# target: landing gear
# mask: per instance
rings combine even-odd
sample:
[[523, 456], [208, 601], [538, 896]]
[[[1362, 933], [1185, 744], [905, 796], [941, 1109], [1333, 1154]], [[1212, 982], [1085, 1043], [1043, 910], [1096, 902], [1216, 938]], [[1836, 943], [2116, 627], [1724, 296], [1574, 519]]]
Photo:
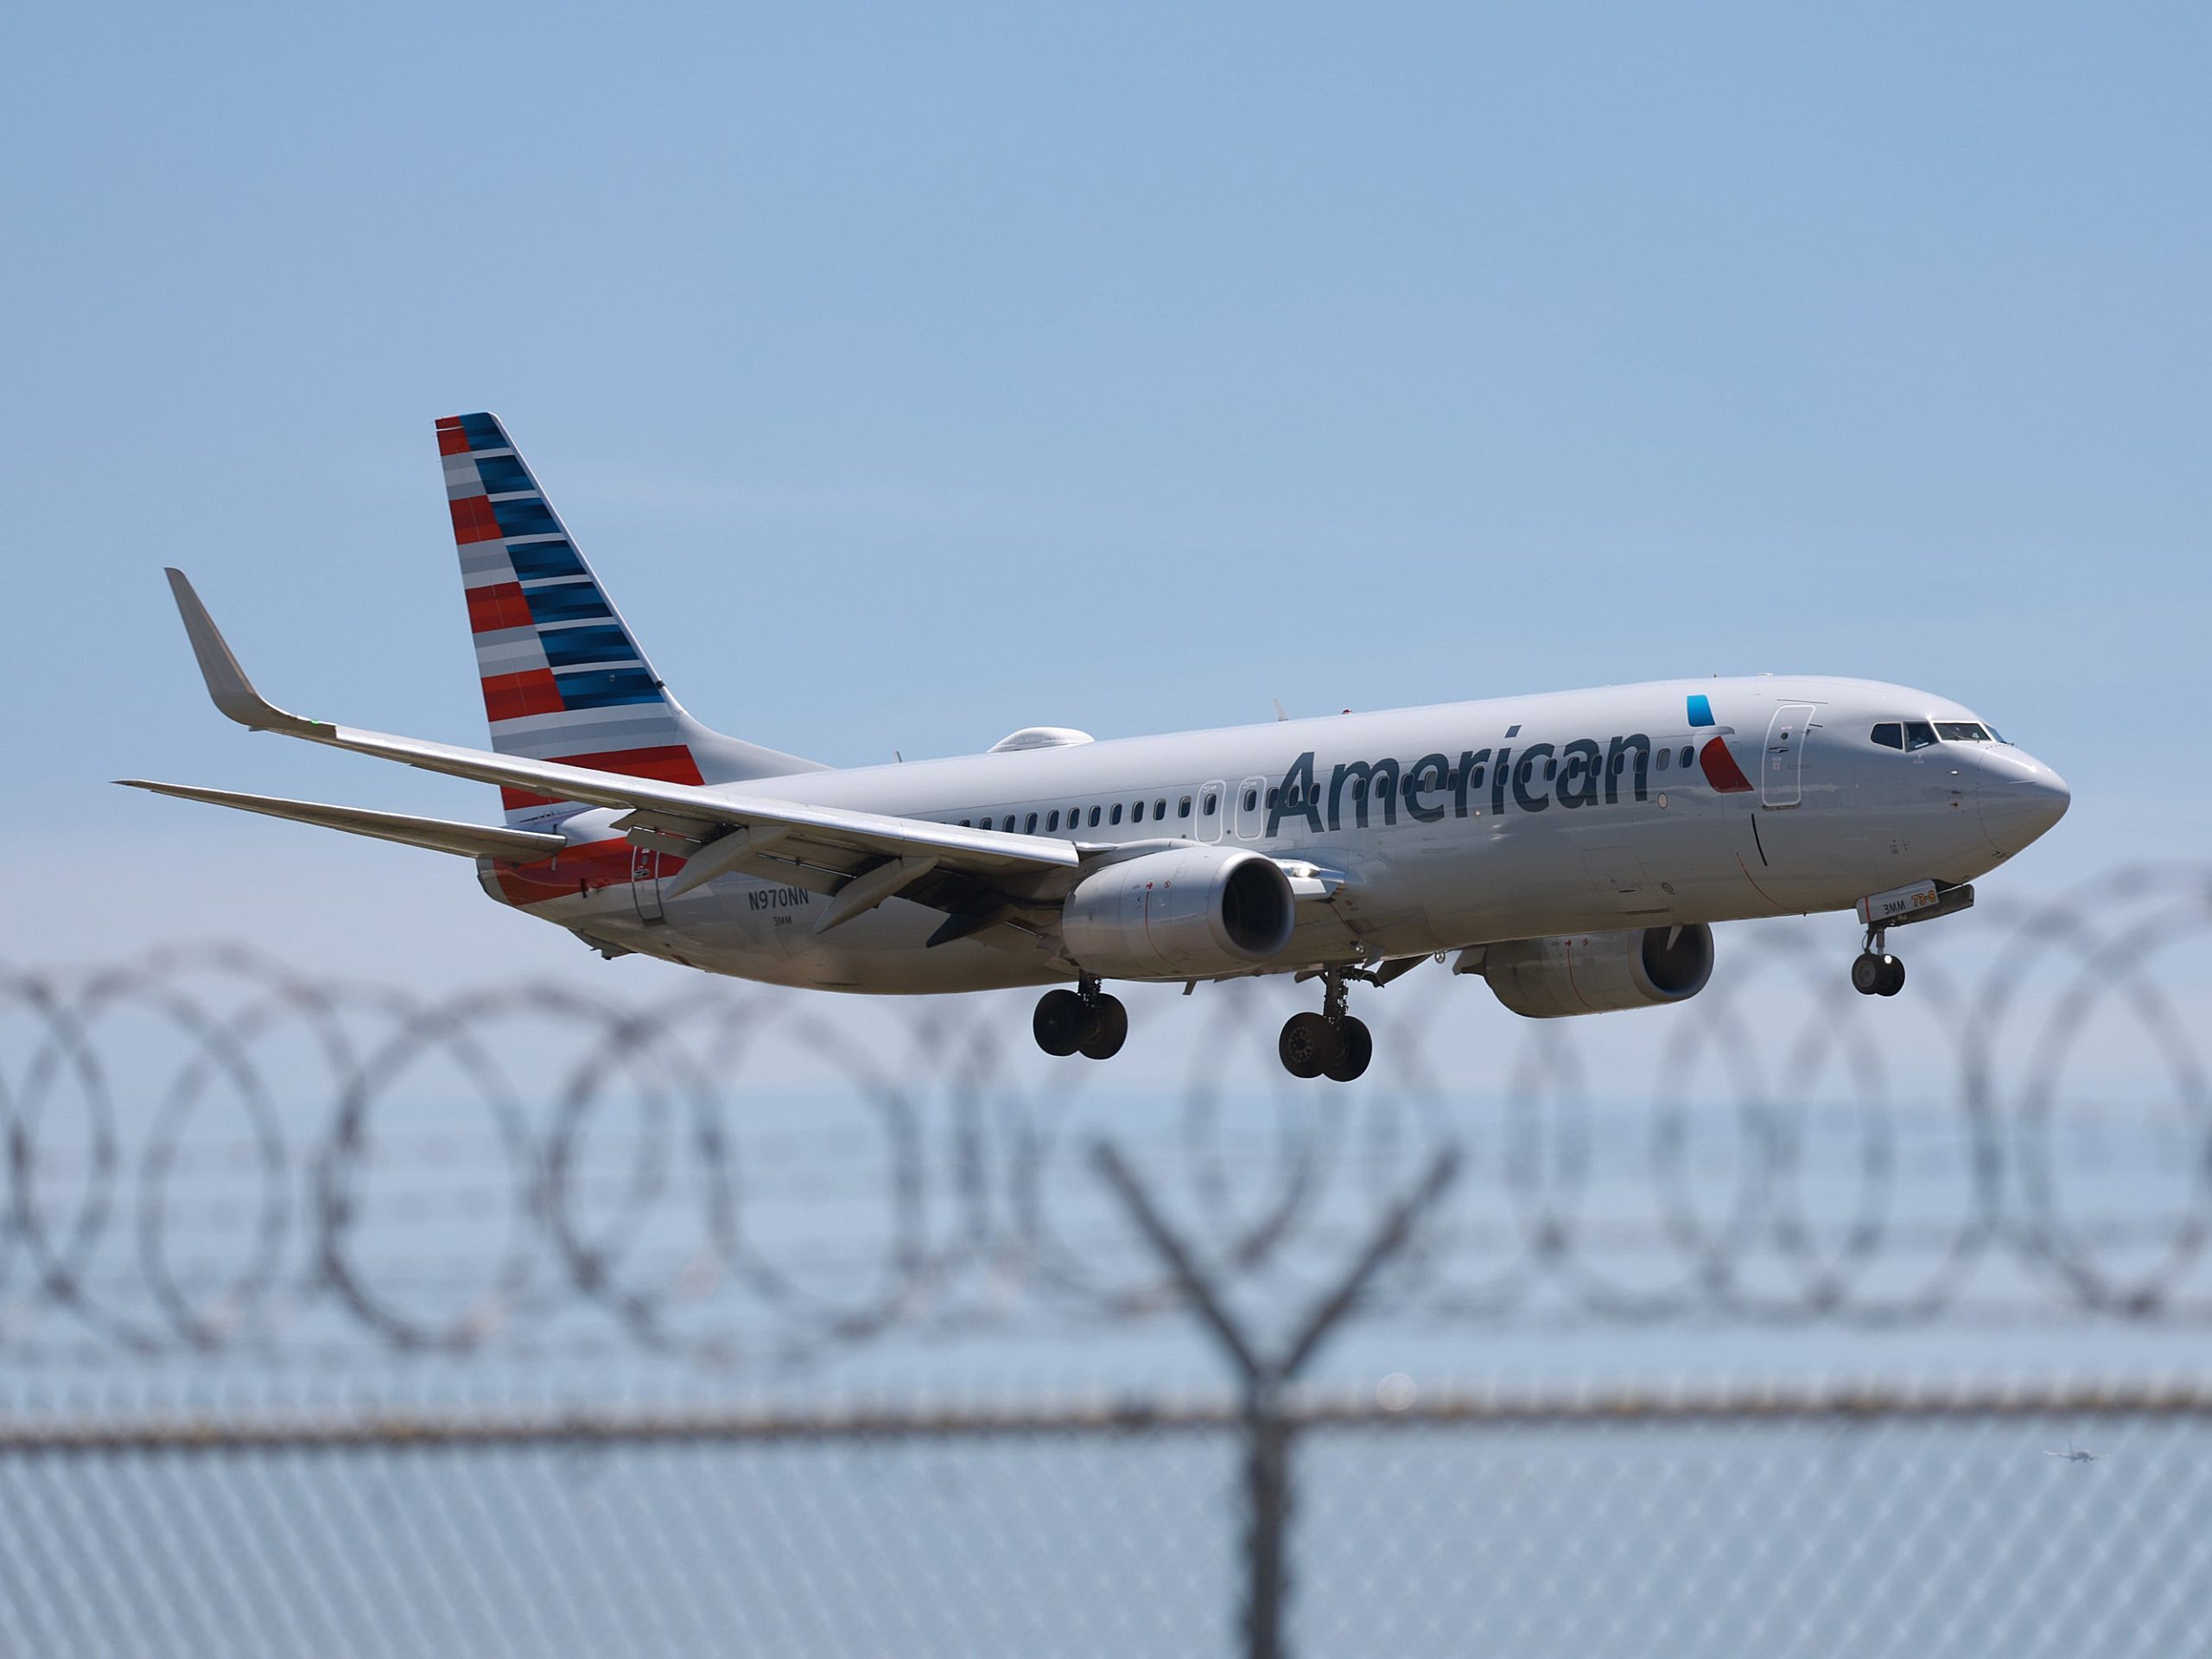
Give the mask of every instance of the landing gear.
[[1047, 992], [1039, 1001], [1033, 1020], [1033, 1033], [1039, 1046], [1047, 1054], [1062, 1057], [1080, 1053], [1087, 1058], [1103, 1061], [1119, 1052], [1129, 1029], [1127, 1010], [1119, 999], [1101, 991], [1099, 980], [1085, 976], [1076, 992], [1062, 988]]
[[1295, 1077], [1317, 1078], [1343, 1046], [1335, 1029], [1322, 1014], [1308, 1011], [1294, 1014], [1283, 1026], [1279, 1040], [1279, 1057], [1286, 1070]]
[[1904, 963], [1886, 951], [1885, 928], [1870, 927], [1861, 952], [1853, 962], [1851, 970], [1853, 988], [1864, 995], [1895, 996], [1903, 988], [1906, 976]]
[[1868, 950], [1861, 953], [1853, 962], [1850, 974], [1853, 988], [1862, 995], [1895, 996], [1905, 983], [1905, 969], [1901, 960], [1891, 955]]
[[1091, 1006], [1092, 1020], [1077, 1052], [1089, 1059], [1102, 1060], [1112, 1058], [1122, 1046], [1129, 1029], [1126, 1007], [1118, 998], [1101, 993], [1096, 996]]
[[1360, 1077], [1368, 1068], [1373, 1055], [1373, 1039], [1368, 1026], [1357, 1018], [1347, 1015], [1339, 1021], [1340, 1052], [1333, 1061], [1324, 1068], [1324, 1075], [1338, 1083], [1349, 1083]]
[[1303, 1012], [1287, 1020], [1279, 1039], [1279, 1056], [1286, 1070], [1296, 1077], [1307, 1078], [1325, 1076], [1337, 1082], [1351, 1083], [1364, 1073], [1373, 1057], [1373, 1039], [1367, 1025], [1346, 1012], [1347, 970], [1340, 967], [1324, 969], [1325, 1001], [1321, 1013]]

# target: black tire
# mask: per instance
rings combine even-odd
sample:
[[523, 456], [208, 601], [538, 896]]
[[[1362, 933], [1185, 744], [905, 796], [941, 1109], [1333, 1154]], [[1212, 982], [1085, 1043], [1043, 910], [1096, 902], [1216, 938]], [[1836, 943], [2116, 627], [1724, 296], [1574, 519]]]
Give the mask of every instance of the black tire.
[[1033, 1033], [1039, 1047], [1048, 1054], [1061, 1058], [1074, 1054], [1082, 1042], [1090, 1018], [1090, 1011], [1079, 995], [1065, 988], [1048, 991], [1039, 1000], [1033, 1019]]
[[1348, 1083], [1357, 1079], [1368, 1068], [1373, 1055], [1373, 1039], [1364, 1021], [1347, 1015], [1338, 1027], [1341, 1052], [1324, 1068], [1326, 1077], [1339, 1083]]
[[1320, 1014], [1309, 1012], [1294, 1014], [1284, 1024], [1279, 1040], [1279, 1057], [1286, 1070], [1296, 1077], [1311, 1078], [1319, 1077], [1340, 1050], [1341, 1043], [1334, 1028]]
[[1090, 1008], [1090, 1028], [1086, 1032], [1079, 1046], [1080, 1053], [1094, 1061], [1110, 1058], [1121, 1050], [1128, 1031], [1128, 1020], [1126, 1007], [1119, 999], [1109, 995], [1101, 995]]
[[1885, 978], [1883, 964], [1886, 959], [1870, 951], [1861, 953], [1853, 963], [1851, 969], [1851, 982], [1854, 989], [1862, 995], [1872, 995], [1879, 993]]
[[1882, 958], [1884, 976], [1877, 993], [1885, 997], [1895, 996], [1901, 991], [1905, 982], [1905, 969], [1901, 959], [1886, 956]]

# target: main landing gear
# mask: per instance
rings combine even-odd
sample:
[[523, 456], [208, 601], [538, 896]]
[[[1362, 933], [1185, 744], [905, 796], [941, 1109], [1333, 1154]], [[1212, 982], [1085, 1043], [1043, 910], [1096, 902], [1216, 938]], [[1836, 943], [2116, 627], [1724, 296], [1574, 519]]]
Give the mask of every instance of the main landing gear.
[[1862, 950], [1852, 964], [1851, 979], [1854, 989], [1863, 995], [1895, 996], [1904, 987], [1906, 976], [1904, 965], [1900, 959], [1886, 952], [1885, 928], [1869, 927]]
[[1048, 1054], [1062, 1058], [1077, 1053], [1095, 1060], [1109, 1059], [1121, 1050], [1128, 1031], [1128, 1010], [1119, 999], [1102, 991], [1099, 979], [1085, 975], [1074, 992], [1063, 988], [1049, 991], [1039, 1001], [1033, 1020], [1033, 1031], [1039, 1046]]
[[1320, 1013], [1305, 1012], [1292, 1016], [1284, 1025], [1279, 1040], [1279, 1056], [1287, 1071], [1295, 1077], [1311, 1078], [1325, 1075], [1333, 1080], [1348, 1083], [1362, 1076], [1372, 1060], [1373, 1039], [1366, 1023], [1347, 1014], [1347, 970], [1340, 966], [1322, 970], [1325, 989], [1324, 1008]]

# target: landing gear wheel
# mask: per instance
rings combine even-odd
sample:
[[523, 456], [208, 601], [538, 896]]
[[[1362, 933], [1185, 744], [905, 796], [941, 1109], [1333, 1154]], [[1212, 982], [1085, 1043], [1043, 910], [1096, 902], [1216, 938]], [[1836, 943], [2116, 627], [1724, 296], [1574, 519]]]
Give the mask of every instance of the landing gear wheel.
[[1040, 1049], [1051, 1056], [1064, 1057], [1074, 1054], [1081, 1045], [1091, 1020], [1091, 1010], [1077, 993], [1064, 988], [1047, 991], [1038, 1003], [1033, 1018], [1033, 1033]]
[[1860, 954], [1853, 962], [1851, 975], [1853, 987], [1862, 995], [1895, 996], [1905, 983], [1905, 969], [1901, 960], [1886, 953], [1866, 951]]
[[1319, 1077], [1340, 1052], [1344, 1044], [1336, 1028], [1319, 1013], [1306, 1012], [1293, 1015], [1284, 1025], [1279, 1040], [1279, 1056], [1286, 1070], [1296, 1077], [1309, 1078]]
[[1335, 1081], [1345, 1084], [1357, 1079], [1368, 1068], [1373, 1054], [1373, 1039], [1364, 1021], [1347, 1015], [1339, 1022], [1337, 1032], [1339, 1041], [1339, 1053], [1324, 1067], [1325, 1075]]
[[1089, 1007], [1090, 1026], [1078, 1046], [1078, 1052], [1087, 1058], [1102, 1061], [1111, 1058], [1121, 1050], [1128, 1031], [1128, 1018], [1125, 1006], [1118, 998], [1103, 994]]

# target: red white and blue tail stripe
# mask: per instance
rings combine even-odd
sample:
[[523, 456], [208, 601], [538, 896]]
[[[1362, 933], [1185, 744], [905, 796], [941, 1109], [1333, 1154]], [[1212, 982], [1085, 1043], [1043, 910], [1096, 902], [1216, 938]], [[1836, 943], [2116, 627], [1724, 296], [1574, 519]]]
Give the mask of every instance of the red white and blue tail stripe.
[[[818, 770], [818, 763], [726, 736], [696, 722], [667, 691], [496, 416], [481, 412], [438, 419], [436, 433], [494, 751], [679, 784], [724, 783]], [[539, 827], [575, 811], [575, 806], [508, 788], [502, 792], [510, 824]]]
[[[487, 412], [439, 419], [436, 430], [493, 750], [687, 785], [703, 782], [683, 720], [498, 419]], [[518, 791], [504, 791], [509, 823], [537, 823], [575, 809]]]

